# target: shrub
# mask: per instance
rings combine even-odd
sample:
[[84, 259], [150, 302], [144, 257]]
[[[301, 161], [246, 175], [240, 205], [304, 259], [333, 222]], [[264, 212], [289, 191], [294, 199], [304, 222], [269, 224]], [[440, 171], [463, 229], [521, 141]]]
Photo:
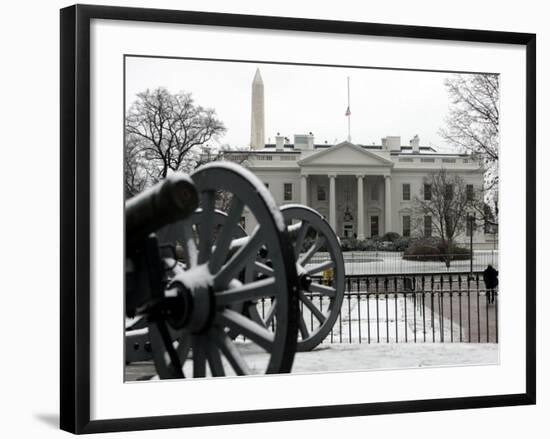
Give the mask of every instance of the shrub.
[[379, 249], [385, 251], [396, 251], [396, 246], [394, 242], [388, 241], [381, 241], [383, 242], [379, 243]]
[[[404, 252], [403, 259], [407, 260], [426, 261], [439, 261], [444, 262], [447, 254], [447, 249], [439, 238], [432, 237], [430, 238], [419, 238], [412, 240], [408, 248]], [[453, 244], [448, 254], [450, 255], [450, 260], [470, 260], [470, 253], [469, 249]]]
[[393, 232], [389, 232], [385, 234], [384, 234], [381, 239], [383, 241], [388, 241], [393, 243], [401, 238], [402, 237], [398, 234], [400, 233]]
[[341, 240], [341, 250], [344, 251], [352, 251], [357, 249], [357, 239], [355, 238], [345, 238]]
[[[459, 245], [453, 244], [451, 247], [449, 254], [451, 255], [450, 259], [453, 260], [469, 260], [470, 258], [470, 249], [458, 246]], [[441, 253], [443, 254], [447, 253], [446, 252], [442, 245], [441, 249]]]
[[410, 243], [410, 238], [406, 237], [400, 237], [393, 242], [394, 250], [397, 251], [403, 252], [404, 251], [409, 247]]
[[426, 261], [441, 261], [441, 252], [439, 248], [427, 245], [417, 244], [406, 249], [402, 258], [407, 260]]

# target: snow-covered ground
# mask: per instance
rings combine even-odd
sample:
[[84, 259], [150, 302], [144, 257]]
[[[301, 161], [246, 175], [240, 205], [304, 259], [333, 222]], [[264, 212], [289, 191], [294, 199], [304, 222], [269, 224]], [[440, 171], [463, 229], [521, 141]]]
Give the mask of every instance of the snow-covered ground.
[[499, 360], [498, 344], [450, 343], [404, 343], [344, 344], [323, 344], [311, 352], [296, 353], [292, 373], [356, 370], [367, 370], [405, 368], [413, 368], [431, 366], [444, 366], [496, 364]]
[[[470, 260], [456, 261], [452, 261], [451, 267], [447, 268], [443, 262], [425, 261], [411, 261], [402, 259], [401, 253], [395, 252], [382, 252], [367, 251], [363, 252], [343, 252], [344, 257], [346, 274], [351, 275], [387, 274], [448, 272], [466, 272], [470, 271]], [[483, 250], [474, 252], [473, 271], [483, 271], [489, 263], [498, 269], [498, 251]], [[311, 262], [313, 264], [321, 262], [327, 258], [329, 254], [317, 253]]]
[[[424, 367], [434, 367], [499, 364], [499, 350], [497, 344], [451, 343], [398, 343], [354, 344], [324, 344], [309, 352], [300, 352], [296, 353], [291, 373], [306, 373], [415, 368]], [[132, 381], [145, 377], [152, 377], [155, 373], [154, 366], [150, 361], [126, 366], [126, 381]], [[246, 360], [253, 371], [257, 364], [261, 370], [265, 367], [265, 354], [254, 348], [252, 352], [248, 352]], [[224, 359], [224, 367], [227, 373], [231, 376], [232, 370]], [[190, 376], [191, 364], [186, 364], [185, 372]]]
[[[406, 300], [401, 296], [396, 298], [391, 295], [386, 298], [382, 295], [379, 296], [370, 296], [367, 300], [364, 295], [359, 299], [355, 297], [345, 299], [342, 307], [340, 316], [333, 328], [332, 333], [325, 339], [325, 343], [379, 343], [401, 343], [427, 340], [431, 342], [435, 336], [435, 341], [440, 341], [442, 335], [444, 341], [451, 341], [451, 329], [453, 334], [453, 341], [459, 341], [461, 329], [457, 323], [445, 316], [441, 318], [436, 312], [432, 320], [430, 308], [424, 308], [424, 316], [421, 307], [415, 306], [410, 297]], [[464, 327], [461, 333], [464, 339]], [[307, 320], [307, 309], [304, 311]]]

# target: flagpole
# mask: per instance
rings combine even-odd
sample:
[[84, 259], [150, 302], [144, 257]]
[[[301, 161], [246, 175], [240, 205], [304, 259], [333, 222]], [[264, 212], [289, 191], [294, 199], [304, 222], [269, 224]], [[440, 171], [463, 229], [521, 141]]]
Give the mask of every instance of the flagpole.
[[348, 141], [351, 142], [351, 134], [350, 121], [351, 117], [350, 106], [350, 79], [348, 75], [347, 80], [347, 87], [348, 107], [347, 113], [348, 121]]

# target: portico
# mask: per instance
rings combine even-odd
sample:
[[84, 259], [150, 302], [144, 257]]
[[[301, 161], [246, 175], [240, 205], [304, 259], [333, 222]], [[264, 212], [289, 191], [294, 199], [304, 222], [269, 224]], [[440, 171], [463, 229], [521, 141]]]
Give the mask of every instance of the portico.
[[339, 236], [362, 239], [385, 233], [391, 230], [391, 202], [385, 201], [391, 199], [391, 179], [390, 174], [393, 163], [379, 154], [375, 154], [348, 142], [344, 142], [332, 148], [315, 152], [298, 162], [301, 172], [300, 184], [301, 188], [301, 203], [311, 206], [327, 218], [331, 226]]

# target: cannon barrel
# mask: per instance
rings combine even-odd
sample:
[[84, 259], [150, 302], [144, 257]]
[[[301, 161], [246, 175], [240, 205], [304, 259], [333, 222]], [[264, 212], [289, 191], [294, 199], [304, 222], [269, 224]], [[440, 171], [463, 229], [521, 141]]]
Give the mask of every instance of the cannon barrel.
[[132, 245], [167, 224], [188, 217], [198, 207], [198, 194], [194, 184], [190, 177], [185, 174], [172, 174], [162, 181], [125, 202], [125, 207], [127, 244]]

